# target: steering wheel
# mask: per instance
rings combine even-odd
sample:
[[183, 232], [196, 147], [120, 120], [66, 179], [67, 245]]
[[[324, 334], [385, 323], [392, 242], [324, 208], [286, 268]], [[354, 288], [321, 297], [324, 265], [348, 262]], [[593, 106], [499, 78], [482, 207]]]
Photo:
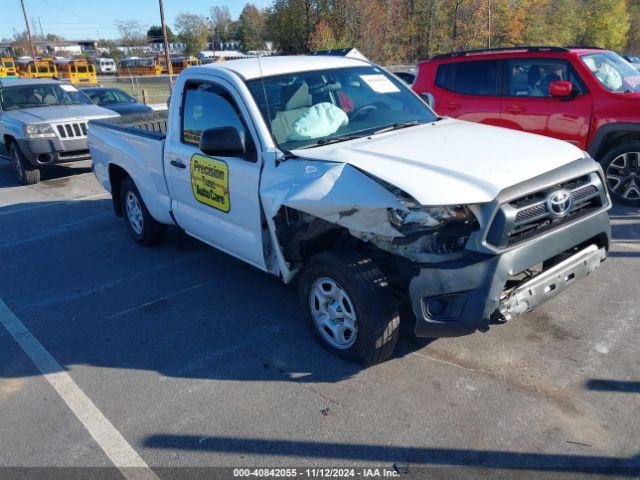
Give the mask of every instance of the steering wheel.
[[379, 106], [372, 104], [367, 104], [356, 108], [351, 114], [350, 117], [352, 121], [358, 117], [369, 111], [371, 111], [378, 110]]

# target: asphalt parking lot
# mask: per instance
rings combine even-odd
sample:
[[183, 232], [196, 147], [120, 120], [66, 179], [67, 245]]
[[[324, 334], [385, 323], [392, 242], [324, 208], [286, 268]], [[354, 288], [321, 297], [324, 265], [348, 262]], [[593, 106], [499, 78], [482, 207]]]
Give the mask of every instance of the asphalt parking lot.
[[[39, 185], [24, 187], [16, 185], [9, 162], [0, 159], [0, 299], [134, 450], [162, 479], [161, 466], [281, 466], [392, 465], [425, 466], [424, 478], [632, 478], [640, 475], [640, 212], [627, 207], [612, 210], [614, 243], [611, 255], [600, 270], [573, 289], [525, 317], [471, 336], [427, 342], [403, 338], [393, 360], [366, 370], [336, 359], [317, 346], [306, 330], [293, 289], [174, 230], [165, 244], [147, 250], [131, 241], [122, 220], [113, 215], [110, 199], [96, 182], [87, 162], [49, 171]], [[0, 325], [0, 466], [110, 467], [111, 461], [66, 401], [42, 374], [7, 329]]]

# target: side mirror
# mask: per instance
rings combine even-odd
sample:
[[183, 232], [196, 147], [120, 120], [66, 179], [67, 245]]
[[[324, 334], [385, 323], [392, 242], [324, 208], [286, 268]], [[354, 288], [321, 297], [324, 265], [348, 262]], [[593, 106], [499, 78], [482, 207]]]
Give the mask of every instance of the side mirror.
[[224, 127], [214, 128], [208, 129], [202, 132], [199, 142], [199, 148], [205, 155], [227, 157], [239, 157], [245, 155], [246, 151], [245, 143], [236, 127], [226, 126]]
[[433, 110], [435, 107], [435, 100], [432, 94], [425, 92], [420, 94], [420, 96]]
[[552, 97], [567, 98], [572, 95], [572, 83], [568, 81], [551, 81], [549, 88], [549, 93]]

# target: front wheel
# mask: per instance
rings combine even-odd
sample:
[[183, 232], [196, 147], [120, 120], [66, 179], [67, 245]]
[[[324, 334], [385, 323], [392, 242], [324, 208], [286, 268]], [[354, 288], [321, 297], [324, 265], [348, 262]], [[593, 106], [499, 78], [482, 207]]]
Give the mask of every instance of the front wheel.
[[32, 165], [26, 160], [17, 143], [13, 141], [10, 146], [10, 155], [12, 164], [19, 182], [24, 185], [32, 185], [38, 183], [40, 180], [40, 170], [36, 167]]
[[608, 188], [614, 203], [640, 207], [640, 142], [632, 142], [620, 146], [609, 151], [603, 158], [601, 162], [604, 170]]
[[128, 177], [123, 180], [121, 188], [121, 194], [122, 210], [127, 227], [132, 237], [137, 243], [147, 246], [158, 243], [165, 238], [167, 229], [166, 225], [157, 222], [150, 214], [137, 188], [131, 178]]
[[354, 252], [323, 252], [310, 259], [305, 267], [300, 279], [299, 288], [299, 296], [305, 315], [307, 325], [321, 346], [341, 358], [368, 366], [385, 361], [390, 357], [398, 341], [400, 320], [390, 287], [385, 276], [371, 259]]

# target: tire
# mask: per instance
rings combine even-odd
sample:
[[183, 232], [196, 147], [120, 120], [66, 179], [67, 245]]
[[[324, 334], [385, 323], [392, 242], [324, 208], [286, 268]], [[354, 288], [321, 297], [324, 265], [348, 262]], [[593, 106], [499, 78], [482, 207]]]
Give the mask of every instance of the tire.
[[131, 178], [127, 177], [122, 181], [121, 192], [121, 205], [124, 219], [132, 238], [138, 243], [145, 246], [149, 246], [159, 243], [166, 237], [167, 227], [154, 219], [149, 212], [137, 188]]
[[[394, 301], [391, 289], [385, 276], [371, 259], [355, 252], [332, 252], [319, 253], [308, 261], [301, 275], [298, 288], [299, 300], [303, 308], [307, 325], [322, 347], [341, 358], [358, 363], [366, 367], [385, 361], [392, 355], [398, 340], [400, 329], [400, 317]], [[339, 293], [331, 300], [331, 281], [346, 296]]]
[[39, 168], [32, 165], [26, 160], [17, 143], [13, 141], [10, 146], [10, 152], [11, 162], [19, 182], [24, 185], [30, 185], [37, 184], [40, 180], [40, 172]]
[[614, 203], [624, 205], [628, 205], [636, 207], [640, 207], [640, 142], [636, 141], [621, 145], [607, 152], [601, 161], [610, 194]]

